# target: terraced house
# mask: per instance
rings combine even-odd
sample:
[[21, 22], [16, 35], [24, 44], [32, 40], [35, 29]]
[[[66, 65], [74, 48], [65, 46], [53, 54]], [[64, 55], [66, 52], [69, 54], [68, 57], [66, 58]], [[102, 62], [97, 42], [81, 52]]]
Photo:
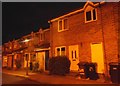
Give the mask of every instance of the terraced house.
[[44, 30], [41, 29], [37, 32], [33, 33], [32, 31], [31, 34], [29, 34], [20, 38], [21, 39], [14, 40], [10, 42], [6, 43], [2, 46], [3, 58], [3, 67], [7, 67], [11, 69], [12, 68], [16, 68], [17, 65], [15, 64], [22, 65], [19, 67], [23, 68], [26, 68], [27, 64], [27, 60], [28, 61], [28, 67], [30, 67], [30, 64], [29, 63], [31, 62], [33, 63], [38, 62], [39, 66], [39, 70], [43, 70], [44, 71], [48, 69], [47, 63], [48, 63], [49, 56], [50, 42], [50, 33], [49, 28]]
[[108, 2], [96, 2], [94, 3], [89, 1], [87, 2], [86, 2], [84, 6], [78, 10], [69, 13], [53, 19], [48, 21], [50, 25], [50, 29], [42, 30], [41, 28], [38, 32], [34, 33], [33, 32], [30, 34], [12, 42], [7, 43], [3, 45], [3, 66], [14, 67], [15, 61], [15, 59], [21, 59], [22, 67], [26, 67], [26, 58], [24, 57], [29, 57], [29, 62], [32, 61], [32, 62], [37, 61], [39, 62], [39, 69], [45, 70], [49, 69], [48, 68], [47, 64], [49, 57], [66, 55], [70, 60], [71, 62], [70, 70], [73, 71], [78, 71], [78, 66], [76, 65], [80, 62], [96, 62], [97, 64], [97, 72], [100, 73], [108, 73], [109, 67], [109, 63], [112, 62], [119, 62], [120, 51], [119, 49], [120, 43], [119, 41], [120, 37], [118, 33], [119, 33], [120, 29], [119, 25], [120, 21], [120, 3], [116, 2], [112, 3]]
[[120, 10], [120, 3], [101, 2], [97, 3], [90, 2], [86, 2], [84, 6], [80, 9], [61, 16], [57, 18], [55, 18], [49, 21], [50, 25], [51, 40], [50, 45], [51, 43], [51, 52], [52, 56], [66, 55], [70, 59], [71, 63], [70, 70], [73, 71], [78, 71], [78, 66], [76, 65], [80, 62], [96, 62], [98, 67], [97, 68], [97, 72], [100, 73], [108, 73], [109, 67], [109, 63], [112, 62], [118, 62], [118, 54], [119, 56], [118, 48], [119, 50], [118, 43], [119, 43], [118, 39], [119, 39], [118, 35], [120, 27], [118, 28], [119, 23], [118, 20], [120, 19], [119, 14]]

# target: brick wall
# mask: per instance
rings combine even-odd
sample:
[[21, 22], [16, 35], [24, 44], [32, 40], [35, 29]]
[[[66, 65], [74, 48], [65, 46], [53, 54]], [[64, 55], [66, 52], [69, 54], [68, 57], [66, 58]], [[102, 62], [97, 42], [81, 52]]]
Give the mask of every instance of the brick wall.
[[72, 15], [68, 17], [69, 25], [69, 29], [65, 31], [61, 32], [58, 32], [58, 22], [56, 21], [52, 22], [51, 25], [50, 29], [51, 33], [51, 53], [53, 57], [55, 53], [55, 47], [64, 46], [66, 46], [66, 52], [67, 56], [69, 55], [68, 46], [73, 45], [79, 45], [79, 55], [80, 61], [91, 61], [91, 48], [90, 43], [97, 43], [102, 42], [105, 47], [103, 46], [104, 55], [106, 62], [107, 60], [107, 65], [110, 62], [117, 62], [118, 60], [118, 24], [118, 5], [119, 7], [118, 3], [112, 3], [108, 2], [110, 3], [106, 3], [102, 5], [100, 6], [102, 7], [97, 7], [97, 21], [89, 22], [90, 23], [85, 23], [84, 11], [83, 13], [83, 11], [79, 13]]
[[[118, 46], [119, 58], [119, 63], [120, 61], [120, 16], [118, 16]], [[118, 15], [120, 15], [120, 0], [118, 3]]]
[[44, 32], [44, 41], [48, 43], [50, 43], [50, 29], [46, 29]]

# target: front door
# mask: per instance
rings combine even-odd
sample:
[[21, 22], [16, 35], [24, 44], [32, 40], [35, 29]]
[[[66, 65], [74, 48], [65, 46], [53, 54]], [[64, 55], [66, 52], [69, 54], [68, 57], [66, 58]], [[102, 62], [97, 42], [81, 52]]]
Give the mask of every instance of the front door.
[[46, 50], [45, 53], [45, 70], [48, 70], [48, 66], [49, 56], [49, 50]]
[[97, 64], [97, 69], [98, 73], [103, 73], [104, 69], [104, 61], [103, 52], [103, 48], [102, 43], [92, 43], [91, 46], [91, 53], [92, 57], [91, 55], [92, 59], [92, 62], [96, 62]]
[[78, 65], [77, 65], [79, 62], [78, 47], [78, 45], [71, 45], [73, 46], [69, 46], [69, 58], [71, 62], [70, 70], [74, 71], [78, 71]]
[[37, 60], [39, 63], [39, 70], [43, 70], [44, 72], [45, 68], [45, 52], [38, 52]]

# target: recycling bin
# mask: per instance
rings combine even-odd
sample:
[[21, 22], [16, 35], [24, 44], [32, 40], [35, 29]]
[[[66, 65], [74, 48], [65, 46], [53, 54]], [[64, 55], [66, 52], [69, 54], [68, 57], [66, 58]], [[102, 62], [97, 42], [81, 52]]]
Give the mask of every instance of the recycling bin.
[[[83, 78], [90, 78], [92, 80], [97, 80], [99, 78], [98, 75], [97, 70], [96, 72], [97, 66], [97, 64], [95, 63], [81, 62], [79, 64], [78, 62], [79, 69], [80, 72], [78, 73], [80, 73], [80, 77]], [[84, 70], [82, 71], [80, 71], [80, 70]]]
[[120, 85], [120, 63], [115, 62], [111, 62], [110, 64], [109, 62], [109, 72], [112, 83], [119, 83]]
[[30, 70], [34, 69], [33, 68], [33, 65], [31, 61], [30, 63]]
[[88, 64], [88, 62], [80, 62], [77, 64], [79, 68], [79, 73], [81, 78], [89, 78], [88, 74], [87, 70], [88, 71], [86, 64]]
[[86, 64], [88, 75], [91, 81], [92, 80], [97, 80], [99, 77], [97, 71], [97, 63], [89, 63], [87, 64]]

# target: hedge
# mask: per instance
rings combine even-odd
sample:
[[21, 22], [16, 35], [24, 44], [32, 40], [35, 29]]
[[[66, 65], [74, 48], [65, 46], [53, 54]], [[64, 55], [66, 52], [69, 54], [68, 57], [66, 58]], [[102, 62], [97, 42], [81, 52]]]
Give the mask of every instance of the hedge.
[[68, 56], [55, 56], [57, 57], [53, 57], [49, 59], [49, 73], [52, 74], [64, 75], [70, 72], [70, 60], [66, 57]]

